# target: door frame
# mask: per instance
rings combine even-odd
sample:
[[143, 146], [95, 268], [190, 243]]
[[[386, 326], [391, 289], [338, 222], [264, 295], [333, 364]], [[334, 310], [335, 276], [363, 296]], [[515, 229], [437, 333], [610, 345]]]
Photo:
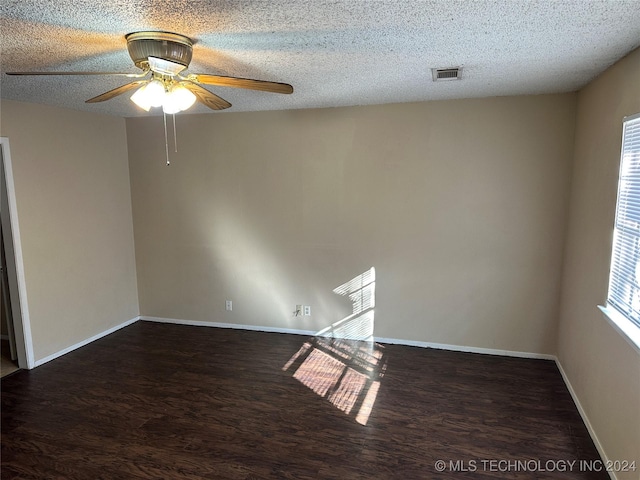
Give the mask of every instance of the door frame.
[[29, 313], [25, 275], [17, 207], [13, 171], [8, 137], [0, 137], [0, 154], [3, 168], [0, 173], [4, 178], [2, 189], [2, 196], [6, 195], [7, 203], [0, 210], [0, 218], [3, 228], [6, 260], [10, 294], [11, 306], [19, 368], [32, 369], [35, 365]]
[[[9, 290], [8, 275], [6, 263], [4, 241], [4, 232], [0, 224], [0, 257], [2, 261], [2, 265], [0, 269], [1, 274], [0, 283], [2, 287], [1, 294], [3, 295], [3, 299], [2, 303], [4, 312], [5, 319], [10, 350], [10, 357], [12, 361], [17, 362], [17, 355], [15, 335], [10, 302], [11, 295]], [[1, 192], [3, 201], [5, 197], [3, 192]]]

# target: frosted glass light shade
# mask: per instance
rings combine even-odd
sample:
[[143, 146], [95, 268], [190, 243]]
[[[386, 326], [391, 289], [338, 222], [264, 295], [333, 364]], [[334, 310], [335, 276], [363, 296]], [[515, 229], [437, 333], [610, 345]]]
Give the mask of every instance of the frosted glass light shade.
[[153, 80], [137, 90], [131, 97], [132, 101], [141, 108], [148, 112], [151, 107], [158, 107], [163, 104], [165, 96], [165, 91], [164, 84], [159, 80]]
[[190, 90], [179, 84], [171, 88], [171, 89], [165, 96], [163, 106], [164, 112], [168, 114], [174, 114], [187, 109], [191, 107], [196, 100], [196, 97]]
[[130, 98], [137, 106], [148, 112], [151, 106], [147, 98], [144, 94], [146, 84], [135, 91], [133, 95]]

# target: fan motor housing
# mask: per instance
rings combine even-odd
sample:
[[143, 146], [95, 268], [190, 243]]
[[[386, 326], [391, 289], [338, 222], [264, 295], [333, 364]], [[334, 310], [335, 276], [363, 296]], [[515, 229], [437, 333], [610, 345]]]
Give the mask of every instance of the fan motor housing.
[[187, 67], [189, 66], [192, 56], [192, 48], [193, 44], [192, 40], [185, 36], [178, 34], [167, 32], [153, 32], [146, 31], [142, 32], [134, 32], [126, 35], [128, 52], [135, 65], [142, 69], [148, 68], [148, 57], [155, 57], [177, 63]]

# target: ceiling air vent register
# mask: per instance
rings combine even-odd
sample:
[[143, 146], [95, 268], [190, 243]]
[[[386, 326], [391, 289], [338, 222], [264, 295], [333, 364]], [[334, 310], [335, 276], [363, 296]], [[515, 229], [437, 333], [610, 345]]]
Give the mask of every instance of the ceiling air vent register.
[[441, 69], [431, 68], [433, 80], [435, 82], [453, 80], [457, 80], [461, 79], [462, 67], [454, 67], [452, 68], [439, 68]]

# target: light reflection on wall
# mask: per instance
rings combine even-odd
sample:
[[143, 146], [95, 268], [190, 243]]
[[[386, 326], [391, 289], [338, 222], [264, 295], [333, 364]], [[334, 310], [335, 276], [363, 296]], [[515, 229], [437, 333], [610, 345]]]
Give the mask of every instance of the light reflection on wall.
[[362, 425], [366, 425], [373, 408], [387, 364], [383, 346], [373, 342], [375, 297], [375, 269], [372, 268], [333, 290], [335, 293], [349, 297], [353, 306], [351, 314], [320, 331], [300, 348], [283, 367], [283, 371], [289, 371], [294, 378]]
[[213, 240], [212, 257], [227, 285], [229, 295], [238, 297], [241, 292], [251, 292], [257, 304], [260, 300], [269, 306], [266, 311], [273, 312], [272, 319], [289, 319], [292, 323], [290, 298], [294, 297], [293, 286], [280, 259], [256, 231], [231, 212], [221, 211], [215, 217], [215, 223], [202, 222], [203, 237]]
[[318, 332], [315, 336], [324, 336], [329, 337], [371, 341], [373, 339], [374, 325], [375, 293], [376, 279], [375, 268], [373, 267], [358, 276], [334, 289], [333, 292], [339, 295], [348, 296], [352, 303], [352, 314], [346, 317]]

